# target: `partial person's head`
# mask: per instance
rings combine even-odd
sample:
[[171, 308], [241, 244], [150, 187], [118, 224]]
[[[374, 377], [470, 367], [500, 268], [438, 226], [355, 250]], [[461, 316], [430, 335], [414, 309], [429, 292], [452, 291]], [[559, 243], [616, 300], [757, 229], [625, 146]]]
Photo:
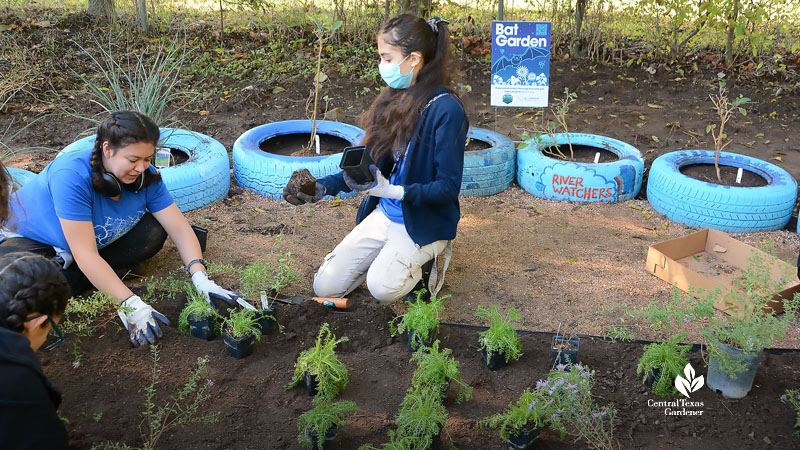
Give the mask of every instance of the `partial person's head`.
[[0, 161], [0, 228], [8, 222], [10, 212], [9, 203], [13, 180], [4, 165]]
[[[93, 176], [93, 185], [96, 190], [107, 195], [113, 195], [118, 183], [132, 190], [138, 190], [160, 179], [160, 175], [148, 170], [160, 137], [160, 129], [147, 115], [132, 111], [119, 111], [113, 113], [98, 128], [91, 161]], [[103, 174], [113, 175], [114, 178], [104, 177]]]
[[371, 155], [376, 161], [394, 149], [404, 149], [414, 132], [422, 110], [437, 89], [445, 88], [455, 95], [449, 88], [453, 71], [451, 67], [450, 36], [446, 20], [436, 17], [427, 21], [412, 14], [402, 14], [388, 20], [381, 28], [377, 36], [377, 44], [380, 61], [379, 71], [387, 86], [360, 119], [365, 132], [363, 144], [370, 148]]
[[[0, 325], [24, 335], [30, 340], [31, 347], [35, 352], [44, 344], [50, 331], [60, 333], [56, 325], [61, 319], [64, 313], [71, 289], [55, 263], [41, 256], [25, 252], [15, 252], [0, 257]], [[57, 340], [52, 343], [56, 345], [61, 342]]]

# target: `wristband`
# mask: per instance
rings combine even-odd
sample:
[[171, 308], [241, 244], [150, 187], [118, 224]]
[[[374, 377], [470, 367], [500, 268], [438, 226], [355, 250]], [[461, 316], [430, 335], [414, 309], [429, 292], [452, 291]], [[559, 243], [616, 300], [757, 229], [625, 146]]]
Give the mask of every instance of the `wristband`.
[[199, 263], [203, 265], [204, 269], [208, 270], [207, 269], [207, 265], [206, 262], [202, 259], [195, 259], [191, 261], [186, 265], [184, 270], [185, 270], [187, 274], [189, 274], [191, 266], [197, 263]]

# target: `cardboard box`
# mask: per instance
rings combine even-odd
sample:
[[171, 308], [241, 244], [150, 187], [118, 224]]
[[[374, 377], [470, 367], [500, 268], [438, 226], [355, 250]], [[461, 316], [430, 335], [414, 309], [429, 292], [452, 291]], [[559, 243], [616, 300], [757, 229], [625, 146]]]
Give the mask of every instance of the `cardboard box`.
[[723, 295], [714, 306], [718, 310], [730, 312], [721, 300], [725, 292], [730, 289], [732, 280], [741, 274], [741, 269], [748, 266], [747, 260], [753, 251], [761, 253], [765, 261], [772, 265], [773, 279], [779, 279], [787, 268], [791, 274], [791, 279], [781, 292], [777, 293], [769, 306], [778, 311], [783, 311], [782, 300], [791, 297], [800, 290], [800, 282], [796, 277], [796, 268], [755, 248], [734, 239], [726, 233], [711, 229], [704, 229], [686, 236], [651, 245], [648, 250], [646, 267], [649, 272], [686, 292], [691, 285], [694, 289], [701, 288], [707, 291], [722, 287]]

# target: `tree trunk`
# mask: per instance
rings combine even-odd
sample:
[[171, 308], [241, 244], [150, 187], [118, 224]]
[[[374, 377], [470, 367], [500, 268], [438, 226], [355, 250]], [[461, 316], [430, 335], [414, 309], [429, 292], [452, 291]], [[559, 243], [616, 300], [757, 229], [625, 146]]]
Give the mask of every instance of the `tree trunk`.
[[406, 12], [410, 13], [419, 14], [420, 12], [420, 0], [398, 0], [397, 3], [398, 9], [398, 13], [406, 13]]
[[577, 0], [575, 12], [573, 36], [570, 46], [570, 53], [573, 58], [580, 58], [582, 55], [582, 50], [581, 33], [582, 23], [585, 16], [586, 7], [587, 7], [590, 0]]
[[732, 66], [734, 61], [733, 48], [733, 42], [735, 38], [735, 29], [737, 25], [740, 0], [732, 0], [732, 10], [728, 18], [728, 24], [725, 55], [726, 63], [728, 66]]
[[113, 0], [89, 0], [88, 9], [87, 11], [90, 15], [95, 16], [108, 18], [112, 17], [114, 10]]

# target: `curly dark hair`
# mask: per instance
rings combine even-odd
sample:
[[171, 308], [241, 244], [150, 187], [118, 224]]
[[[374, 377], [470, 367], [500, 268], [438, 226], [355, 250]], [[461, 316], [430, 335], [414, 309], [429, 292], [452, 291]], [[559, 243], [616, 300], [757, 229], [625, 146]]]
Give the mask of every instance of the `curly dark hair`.
[[13, 180], [3, 164], [0, 161], [0, 226], [5, 225], [8, 221], [10, 215], [9, 204], [12, 185]]
[[28, 315], [35, 313], [45, 314], [51, 317], [63, 314], [71, 291], [68, 283], [56, 264], [42, 256], [26, 252], [14, 252], [0, 257], [0, 320], [5, 321], [8, 328], [14, 331], [21, 332], [24, 328], [24, 322]]

